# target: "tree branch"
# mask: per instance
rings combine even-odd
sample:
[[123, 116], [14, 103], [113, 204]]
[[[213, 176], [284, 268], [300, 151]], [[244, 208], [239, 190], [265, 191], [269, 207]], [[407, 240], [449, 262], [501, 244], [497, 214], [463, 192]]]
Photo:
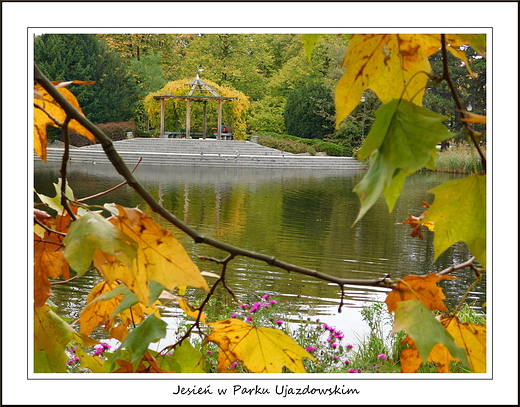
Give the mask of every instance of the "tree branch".
[[[458, 109], [462, 115], [467, 116], [464, 112], [466, 112], [458, 96], [458, 94], [449, 74], [448, 63], [448, 58], [447, 54], [445, 34], [441, 34], [441, 42], [443, 62], [443, 70], [442, 79], [446, 80]], [[481, 158], [484, 172], [486, 172], [486, 159], [477, 141], [473, 130], [468, 122], [463, 122]]]

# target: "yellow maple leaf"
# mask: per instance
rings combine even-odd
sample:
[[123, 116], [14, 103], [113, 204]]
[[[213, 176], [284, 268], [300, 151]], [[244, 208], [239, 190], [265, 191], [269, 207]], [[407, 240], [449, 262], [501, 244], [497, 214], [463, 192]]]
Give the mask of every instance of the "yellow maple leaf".
[[[486, 326], [469, 323], [460, 323], [457, 317], [440, 318], [442, 324], [452, 336], [456, 345], [464, 349], [471, 366], [473, 373], [486, 373]], [[400, 356], [401, 370], [404, 373], [416, 373], [422, 363], [421, 357], [413, 339], [408, 336], [400, 343], [403, 345], [411, 345], [402, 351]], [[436, 364], [437, 371], [440, 373], [451, 373], [450, 365], [451, 361], [460, 362], [458, 359], [453, 357], [445, 345], [438, 343], [432, 349], [428, 357], [427, 362], [432, 362]]]
[[[38, 156], [44, 161], [46, 161], [46, 156], [47, 140], [46, 129], [48, 125], [59, 127], [63, 124], [66, 118], [66, 113], [50, 94], [39, 84], [34, 84], [34, 149]], [[95, 82], [75, 81], [67, 82], [52, 82], [74, 107], [81, 113], [83, 113], [76, 98], [65, 86], [71, 83], [90, 85]], [[73, 130], [86, 137], [94, 143], [96, 140], [94, 135], [76, 120], [71, 120], [68, 127]]]
[[[336, 100], [337, 120], [335, 124], [339, 125], [353, 110], [359, 104], [364, 90], [369, 88], [373, 90], [382, 102], [386, 104], [392, 100], [404, 98], [420, 106], [431, 69], [428, 57], [439, 49], [440, 41], [438, 37], [416, 34], [355, 34], [350, 39], [346, 54], [342, 64], [346, 69], [336, 88]], [[427, 74], [416, 74], [421, 71]]]
[[465, 349], [467, 353], [468, 359], [471, 365], [473, 372], [478, 373], [486, 373], [486, 326], [470, 323], [461, 323], [457, 317], [448, 317], [446, 318], [441, 318], [441, 322], [453, 337], [457, 345]]
[[189, 286], [209, 291], [209, 287], [198, 268], [193, 262], [183, 247], [173, 235], [157, 223], [148, 215], [136, 208], [127, 208], [117, 205], [118, 215], [107, 219], [112, 223], [139, 244], [136, 257], [133, 261], [131, 267], [118, 261], [112, 256], [107, 255], [98, 250], [94, 256], [94, 264], [109, 282], [122, 281], [137, 297], [145, 305], [149, 305], [149, 281], [154, 280], [170, 291], [179, 286]]
[[34, 309], [34, 334], [35, 372], [52, 372], [56, 373], [65, 372], [67, 357], [65, 350], [67, 345], [74, 337], [74, 330], [70, 326], [51, 310], [50, 306], [45, 304], [44, 306]]
[[253, 373], [281, 373], [284, 365], [294, 373], [306, 373], [302, 360], [305, 357], [315, 361], [314, 357], [298, 345], [293, 339], [277, 329], [257, 327], [236, 319], [229, 319], [207, 324], [214, 328], [206, 340], [217, 343], [220, 349], [218, 361], [218, 372], [225, 372], [228, 366], [238, 360], [242, 361], [245, 367]]

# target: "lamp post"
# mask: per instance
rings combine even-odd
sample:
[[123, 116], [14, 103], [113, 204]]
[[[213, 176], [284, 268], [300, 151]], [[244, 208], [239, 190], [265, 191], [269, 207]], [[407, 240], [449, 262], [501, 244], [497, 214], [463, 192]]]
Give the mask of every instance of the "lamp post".
[[362, 129], [362, 139], [364, 142], [365, 126], [366, 108], [366, 97], [363, 95], [361, 99], [361, 101], [363, 104], [363, 112]]

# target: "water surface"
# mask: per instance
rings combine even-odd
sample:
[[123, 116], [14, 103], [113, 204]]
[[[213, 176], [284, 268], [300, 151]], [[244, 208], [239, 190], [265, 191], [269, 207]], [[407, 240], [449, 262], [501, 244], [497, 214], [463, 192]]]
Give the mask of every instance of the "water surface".
[[[394, 278], [435, 272], [466, 260], [471, 256], [463, 243], [456, 244], [433, 263], [433, 233], [426, 231], [424, 240], [410, 237], [410, 226], [398, 224], [411, 215], [419, 216], [424, 209], [420, 201], [433, 202], [433, 196], [428, 190], [458, 176], [433, 173], [422, 173], [409, 177], [392, 213], [388, 213], [384, 199], [380, 199], [357, 224], [353, 225], [359, 209], [358, 196], [351, 191], [364, 175], [364, 171], [324, 170], [159, 167], [142, 165], [133, 174], [164, 207], [201, 233], [248, 250], [271, 255], [281, 260], [343, 278], [377, 279], [389, 274]], [[365, 286], [345, 286], [346, 295], [342, 312], [338, 313], [341, 294], [339, 287], [314, 278], [278, 269], [258, 261], [240, 257], [232, 261], [227, 272], [229, 287], [241, 302], [254, 302], [267, 293], [279, 300], [278, 308], [298, 321], [298, 316], [320, 320], [343, 330], [347, 341], [353, 342], [367, 332], [368, 327], [362, 320], [359, 311], [362, 306], [385, 298], [388, 289]], [[127, 185], [99, 198], [91, 200], [90, 204], [115, 203], [130, 207], [138, 206], [175, 235], [194, 258], [200, 269], [220, 273], [220, 269], [215, 263], [197, 260], [195, 256], [211, 256], [223, 259], [226, 254], [214, 248], [197, 244], [151, 211], [147, 204]], [[81, 198], [107, 189], [121, 182], [122, 178], [110, 165], [72, 164], [69, 168], [69, 183], [77, 197]], [[67, 286], [55, 286], [53, 301], [59, 304], [62, 313], [75, 317], [84, 304], [78, 298], [86, 295], [97, 281], [97, 277], [88, 275]], [[60, 164], [35, 162], [35, 187], [38, 192], [54, 196], [53, 182], [57, 182]], [[473, 279], [473, 273], [466, 268], [454, 274], [460, 279], [442, 282], [448, 307], [453, 309]], [[485, 300], [485, 281], [468, 296], [468, 301], [479, 308]], [[165, 308], [164, 314], [173, 332], [177, 323], [178, 309], [172, 304]], [[222, 290], [218, 293], [223, 307], [236, 307], [230, 296]], [[197, 292], [189, 292], [192, 298], [198, 298]]]

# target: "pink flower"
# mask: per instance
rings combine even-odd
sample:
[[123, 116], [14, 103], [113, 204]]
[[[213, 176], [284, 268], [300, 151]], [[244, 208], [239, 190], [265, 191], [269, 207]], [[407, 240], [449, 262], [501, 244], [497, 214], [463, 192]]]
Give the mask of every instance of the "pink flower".
[[344, 363], [346, 365], [348, 365], [350, 362], [347, 360], [345, 360]]
[[280, 325], [284, 323], [284, 321], [280, 320], [276, 320], [275, 322]]
[[331, 347], [336, 348], [338, 345], [339, 344], [333, 343], [332, 342]]
[[206, 351], [206, 353], [211, 354], [212, 352], [213, 351], [210, 350]]
[[249, 305], [247, 304], [242, 304], [238, 306], [242, 309], [246, 309], [249, 308]]
[[269, 294], [265, 294], [262, 298], [267, 301], [270, 296]]
[[350, 368], [348, 370], [349, 373], [358, 373], [356, 369]]
[[314, 351], [318, 348], [311, 346], [308, 347], [304, 349], [309, 352], [312, 351]]
[[272, 305], [277, 304], [277, 301], [273, 300], [271, 300], [268, 302]]
[[348, 345], [347, 343], [346, 348], [350, 350], [351, 349], [353, 348], [353, 345], [349, 344]]
[[383, 353], [382, 353], [378, 355], [378, 359], [387, 359], [387, 355]]
[[246, 320], [247, 322], [251, 322], [252, 318], [251, 316], [247, 316]]
[[232, 318], [236, 318], [237, 316], [237, 314], [233, 314], [229, 316]]

